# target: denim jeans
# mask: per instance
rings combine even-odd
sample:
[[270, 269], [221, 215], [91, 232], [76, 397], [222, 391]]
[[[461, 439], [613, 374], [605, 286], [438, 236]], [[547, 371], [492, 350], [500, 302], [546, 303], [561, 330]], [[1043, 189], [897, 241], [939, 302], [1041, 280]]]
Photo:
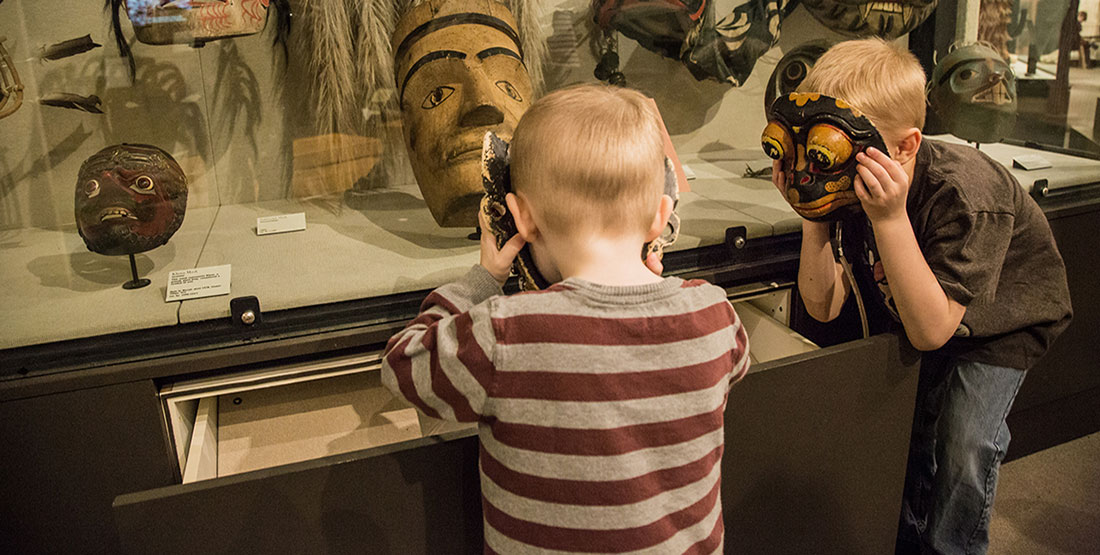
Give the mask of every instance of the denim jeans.
[[999, 467], [1011, 437], [1005, 420], [1026, 373], [1021, 370], [959, 360], [926, 352], [921, 364], [896, 553], [985, 554], [988, 547], [988, 532]]

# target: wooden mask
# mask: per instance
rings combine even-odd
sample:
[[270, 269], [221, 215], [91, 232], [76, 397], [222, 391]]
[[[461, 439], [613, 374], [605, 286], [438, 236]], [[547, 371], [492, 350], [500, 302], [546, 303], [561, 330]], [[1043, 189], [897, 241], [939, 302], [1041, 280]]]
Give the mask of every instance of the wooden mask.
[[857, 110], [842, 100], [817, 93], [793, 93], [776, 99], [769, 112], [769, 120], [761, 139], [763, 149], [768, 156], [782, 162], [786, 181], [786, 199], [801, 217], [814, 221], [832, 221], [860, 212], [861, 208], [853, 186], [856, 175], [856, 154], [871, 146], [888, 155], [888, 150], [881, 136], [870, 121]]
[[264, 28], [269, 0], [124, 0], [127, 14], [133, 26], [136, 37], [142, 43], [157, 45], [176, 44], [200, 44], [214, 40], [258, 33]]
[[798, 87], [807, 76], [818, 60], [832, 45], [827, 41], [819, 40], [802, 44], [788, 51], [777, 64], [769, 80], [764, 97], [764, 109], [766, 114], [776, 98], [796, 92]]
[[488, 130], [509, 142], [519, 119], [532, 100], [533, 93], [513, 15], [504, 5], [491, 0], [428, 0], [408, 11], [397, 23], [392, 41], [397, 89], [402, 114], [405, 141], [415, 177], [433, 218], [442, 227], [474, 227], [483, 191], [480, 166], [483, 137]]
[[851, 0], [803, 0], [802, 3], [813, 16], [823, 25], [839, 33], [853, 38], [875, 36], [891, 40], [912, 31], [932, 13], [936, 6], [938, 0], [897, 0], [889, 1]]
[[75, 217], [79, 233], [90, 251], [107, 255], [123, 255], [144, 252], [165, 244], [181, 225], [185, 214], [188, 190], [185, 174], [171, 155], [155, 146], [134, 144], [123, 144], [107, 147], [86, 160], [80, 168], [75, 191]]
[[929, 83], [928, 100], [931, 108], [947, 131], [960, 138], [979, 143], [998, 142], [1013, 131], [1017, 116], [1017, 95], [1015, 75], [1002, 57], [990, 47], [978, 43], [957, 49], [941, 60], [934, 70]]

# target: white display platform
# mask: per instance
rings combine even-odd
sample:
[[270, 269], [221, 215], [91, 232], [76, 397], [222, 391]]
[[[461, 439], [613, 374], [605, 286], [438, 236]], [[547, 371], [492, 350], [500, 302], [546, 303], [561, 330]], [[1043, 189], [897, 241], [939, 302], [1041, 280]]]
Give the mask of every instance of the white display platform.
[[[285, 200], [190, 209], [183, 225], [166, 245], [135, 257], [141, 276], [153, 280], [150, 286], [129, 292], [120, 286], [129, 279], [128, 257], [107, 257], [87, 251], [73, 224], [59, 229], [25, 228], [0, 232], [0, 277], [5, 286], [0, 293], [0, 349], [229, 317], [231, 297], [257, 296], [263, 311], [273, 311], [433, 288], [462, 276], [478, 259], [478, 243], [467, 238], [472, 229], [442, 229], [433, 222], [415, 187], [375, 191], [357, 200], [362, 209], [351, 208], [342, 196], [302, 200]], [[745, 225], [749, 240], [800, 231], [800, 220], [766, 178], [742, 178], [747, 165], [755, 170], [770, 165], [764, 155], [744, 150], [726, 150], [685, 157], [684, 161], [697, 176], [680, 198], [681, 236], [670, 252], [724, 243], [726, 228]], [[1038, 180], [1045, 179], [1051, 188], [1100, 181], [1100, 162], [1003, 144], [982, 145], [982, 150], [1008, 167], [1014, 156], [1037, 153], [1051, 161], [1053, 168], [1033, 171], [1012, 170], [1026, 191]], [[230, 295], [168, 303], [164, 301], [168, 271], [232, 264], [232, 282]], [[303, 231], [257, 236], [256, 217], [305, 212], [308, 227]], [[962, 141], [937, 135], [936, 140]]]
[[57, 229], [27, 228], [0, 232], [0, 313], [0, 349], [177, 324], [179, 303], [164, 303], [168, 271], [195, 267], [212, 227], [218, 208], [189, 209], [182, 225], [166, 245], [134, 256], [139, 276], [152, 280], [148, 286], [133, 290], [124, 290], [121, 285], [131, 279], [128, 256], [105, 256], [88, 251], [74, 224]]

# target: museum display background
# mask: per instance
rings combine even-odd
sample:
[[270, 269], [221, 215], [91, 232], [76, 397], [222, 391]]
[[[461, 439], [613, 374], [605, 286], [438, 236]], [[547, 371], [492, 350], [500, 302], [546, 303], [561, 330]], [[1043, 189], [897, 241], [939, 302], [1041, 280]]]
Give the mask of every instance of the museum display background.
[[[6, 348], [228, 316], [227, 297], [164, 303], [167, 275], [171, 270], [233, 264], [231, 297], [254, 294], [268, 311], [431, 288], [458, 276], [476, 261], [477, 244], [464, 238], [472, 230], [439, 228], [431, 219], [402, 148], [384, 150], [394, 167], [383, 186], [366, 189], [354, 182], [383, 152], [376, 138], [319, 137], [306, 81], [309, 75], [293, 48], [285, 67], [280, 49], [272, 47], [273, 20], [261, 34], [213, 42], [199, 49], [183, 45], [151, 46], [136, 42], [125, 16], [122, 23], [136, 58], [137, 77], [131, 85], [126, 59], [118, 56], [108, 17], [96, 3], [6, 1], [0, 8], [0, 28], [26, 87], [24, 106], [0, 123], [4, 137], [26, 137], [0, 147], [1, 276], [8, 285], [0, 297], [14, 316], [0, 323], [0, 347]], [[621, 68], [629, 84], [655, 98], [681, 159], [699, 176], [694, 192], [680, 201], [685, 235], [672, 250], [722, 242], [726, 226], [746, 224], [752, 237], [797, 230], [797, 218], [766, 180], [740, 180], [730, 185], [720, 178], [739, 177], [748, 163], [757, 168], [767, 164], [757, 142], [765, 120], [759, 101], [781, 52], [809, 39], [841, 39], [799, 8], [784, 23], [779, 45], [761, 58], [743, 87], [696, 81], [680, 62], [658, 56], [624, 37], [620, 39]], [[125, 258], [93, 255], [80, 245], [72, 215], [72, 190], [81, 161], [105, 146], [124, 142], [153, 144], [171, 153], [183, 167], [190, 183], [186, 222], [167, 245], [136, 256], [139, 273], [154, 283], [142, 291], [122, 291], [118, 286], [129, 277]], [[594, 80], [595, 61], [583, 36], [589, 3], [574, 0], [547, 5], [542, 19], [547, 36], [558, 35], [545, 67], [547, 89]], [[42, 62], [33, 59], [38, 47], [88, 33], [103, 47], [61, 60]], [[38, 105], [35, 99], [49, 91], [101, 96], [104, 115]], [[256, 217], [305, 211], [307, 231], [257, 238]], [[344, 180], [315, 169], [326, 159], [344, 161]], [[575, 47], [562, 50], [560, 37], [571, 33]], [[346, 188], [363, 192], [351, 201], [345, 199]], [[718, 3], [717, 14], [733, 9]]]

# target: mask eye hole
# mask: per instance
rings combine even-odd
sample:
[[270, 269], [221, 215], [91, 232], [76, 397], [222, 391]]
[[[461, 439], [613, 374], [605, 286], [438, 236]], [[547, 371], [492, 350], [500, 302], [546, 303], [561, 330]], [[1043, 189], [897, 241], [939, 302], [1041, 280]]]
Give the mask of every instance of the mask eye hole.
[[833, 170], [849, 160], [852, 154], [853, 148], [852, 142], [848, 135], [839, 129], [827, 124], [818, 124], [809, 130], [807, 137], [807, 148], [806, 155], [815, 166], [822, 170]]
[[511, 83], [505, 80], [500, 80], [495, 83], [497, 87], [508, 95], [509, 97], [518, 102], [522, 102], [523, 100], [520, 94]]
[[154, 187], [154, 182], [152, 178], [143, 174], [137, 178], [131, 186], [131, 189], [141, 194], [152, 194]]
[[771, 158], [777, 160], [781, 160], [793, 156], [795, 151], [792, 137], [785, 127], [773, 121], [768, 123], [761, 137], [761, 146], [765, 153]]
[[94, 179], [87, 182], [84, 186], [84, 192], [88, 198], [92, 198], [98, 195], [100, 191], [100, 186], [97, 180]]
[[963, 69], [959, 72], [959, 80], [966, 81], [972, 79], [977, 76], [977, 72], [972, 69], [967, 68]]
[[455, 89], [449, 86], [439, 86], [432, 90], [425, 98], [422, 103], [421, 107], [426, 110], [431, 109], [439, 105], [449, 98], [453, 93]]

